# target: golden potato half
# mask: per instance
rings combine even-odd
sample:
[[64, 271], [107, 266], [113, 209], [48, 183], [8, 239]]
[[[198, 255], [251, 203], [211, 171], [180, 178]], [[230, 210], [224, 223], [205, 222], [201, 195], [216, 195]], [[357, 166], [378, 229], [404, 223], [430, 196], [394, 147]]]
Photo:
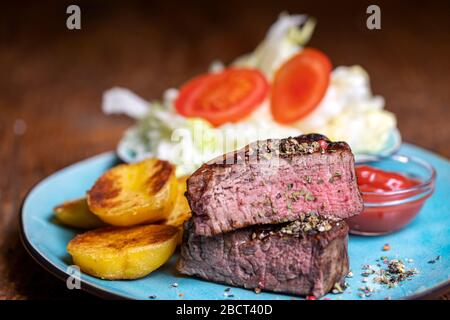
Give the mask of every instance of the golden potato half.
[[147, 226], [124, 227], [108, 227], [87, 232], [77, 236], [69, 242], [67, 249], [75, 264], [79, 266], [82, 271], [93, 276], [105, 279], [115, 280], [122, 279], [134, 279], [144, 277], [165, 263], [171, 256], [176, 248], [178, 236], [178, 229], [174, 227], [165, 225], [145, 225]]
[[182, 240], [183, 230], [183, 226], [184, 222], [190, 219], [192, 215], [191, 210], [186, 197], [185, 198], [186, 187], [187, 189], [186, 183], [188, 176], [178, 178], [178, 194], [176, 202], [174, 207], [167, 217], [162, 224], [164, 224], [180, 228], [179, 229], [179, 233], [178, 244], [181, 244]]
[[92, 188], [88, 192], [87, 199], [90, 210], [106, 223], [116, 226], [129, 226], [158, 221], [166, 218], [173, 208], [177, 195], [177, 181], [175, 175], [175, 167], [168, 162], [153, 158], [134, 164], [125, 164], [119, 165], [109, 170], [98, 179]]
[[83, 229], [92, 229], [101, 227], [107, 225], [89, 210], [87, 203], [85, 198], [64, 202], [63, 204], [62, 204], [54, 208], [55, 218], [56, 216], [57, 221], [67, 226], [72, 227]]
[[182, 227], [184, 222], [191, 218], [191, 210], [187, 200], [185, 196], [186, 188], [186, 181], [188, 177], [187, 176], [178, 178], [178, 193], [175, 205], [163, 223], [165, 224], [177, 227]]

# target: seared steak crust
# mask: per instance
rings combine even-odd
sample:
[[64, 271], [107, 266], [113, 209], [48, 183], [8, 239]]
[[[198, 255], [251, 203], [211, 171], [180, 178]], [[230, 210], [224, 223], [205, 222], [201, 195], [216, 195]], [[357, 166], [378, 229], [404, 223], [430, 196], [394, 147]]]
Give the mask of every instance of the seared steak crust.
[[362, 212], [363, 202], [357, 186], [354, 168], [354, 158], [349, 146], [344, 142], [332, 142], [323, 135], [310, 134], [288, 139], [257, 141], [237, 151], [226, 154], [210, 161], [197, 170], [187, 181], [187, 198], [193, 213], [193, 230], [195, 234], [209, 236], [231, 231], [251, 225], [270, 224], [296, 220], [304, 213], [313, 212], [333, 220], [344, 219]]
[[184, 235], [180, 258], [176, 268], [183, 274], [195, 276], [208, 280], [251, 289], [259, 288], [263, 290], [289, 293], [299, 295], [312, 295], [319, 297], [330, 291], [336, 283], [342, 285], [349, 268], [347, 249], [347, 239], [348, 227], [344, 221], [334, 223], [330, 230], [325, 232], [302, 232], [292, 235], [281, 232], [283, 225], [259, 226], [250, 227], [211, 237], [199, 236], [192, 233], [192, 224], [188, 223]]

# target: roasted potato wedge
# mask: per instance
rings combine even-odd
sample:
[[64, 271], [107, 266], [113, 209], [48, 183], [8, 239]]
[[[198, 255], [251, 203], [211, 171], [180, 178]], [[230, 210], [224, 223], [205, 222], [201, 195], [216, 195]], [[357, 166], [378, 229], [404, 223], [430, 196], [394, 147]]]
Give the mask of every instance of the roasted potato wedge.
[[176, 202], [174, 207], [165, 220], [164, 224], [173, 226], [178, 227], [180, 231], [179, 236], [178, 244], [181, 244], [183, 231], [183, 226], [184, 222], [190, 219], [192, 214], [191, 215], [191, 210], [187, 200], [185, 196], [186, 188], [186, 183], [188, 176], [178, 178], [178, 193]]
[[186, 181], [188, 177], [182, 177], [178, 179], [178, 192], [177, 199], [175, 203], [174, 207], [165, 220], [164, 224], [173, 226], [178, 227], [182, 227], [184, 222], [190, 219], [191, 215], [191, 210], [189, 206], [188, 202], [185, 196], [186, 188]]
[[75, 264], [84, 272], [93, 276], [104, 279], [116, 280], [121, 279], [135, 279], [143, 277], [147, 275], [165, 263], [173, 253], [177, 245], [178, 233], [178, 229], [174, 227], [165, 225], [144, 225], [146, 226], [122, 227], [108, 227], [90, 231], [79, 235], [69, 242], [67, 249]]
[[87, 199], [90, 210], [106, 223], [116, 226], [130, 226], [158, 221], [165, 219], [171, 211], [175, 203], [177, 195], [177, 181], [175, 175], [175, 167], [168, 162], [152, 158], [133, 164], [125, 164], [119, 165], [109, 170], [98, 179], [92, 188], [88, 192]]
[[87, 203], [85, 198], [64, 202], [63, 204], [62, 204], [54, 208], [55, 218], [56, 216], [57, 221], [67, 226], [76, 228], [85, 229], [93, 229], [101, 227], [107, 225], [89, 210]]

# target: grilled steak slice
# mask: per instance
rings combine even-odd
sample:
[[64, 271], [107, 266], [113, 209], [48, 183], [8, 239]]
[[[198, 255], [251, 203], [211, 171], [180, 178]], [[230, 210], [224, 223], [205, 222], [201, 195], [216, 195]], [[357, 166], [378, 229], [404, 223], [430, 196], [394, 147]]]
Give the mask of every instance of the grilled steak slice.
[[183, 274], [196, 276], [208, 280], [246, 288], [288, 293], [299, 295], [313, 295], [317, 297], [321, 297], [332, 289], [336, 283], [342, 285], [349, 268], [347, 248], [347, 240], [348, 226], [342, 221], [334, 224], [330, 230], [318, 233], [300, 232], [288, 233], [290, 226], [277, 225], [265, 226], [254, 226], [211, 237], [194, 235], [191, 230], [186, 230], [177, 269]]
[[271, 224], [297, 220], [302, 213], [315, 212], [327, 218], [336, 220], [348, 218], [361, 212], [364, 206], [357, 185], [354, 169], [354, 158], [348, 145], [344, 142], [332, 142], [322, 135], [311, 134], [286, 139], [257, 141], [240, 150], [212, 160], [197, 170], [187, 181], [187, 197], [193, 213], [194, 234], [210, 236], [252, 225]]

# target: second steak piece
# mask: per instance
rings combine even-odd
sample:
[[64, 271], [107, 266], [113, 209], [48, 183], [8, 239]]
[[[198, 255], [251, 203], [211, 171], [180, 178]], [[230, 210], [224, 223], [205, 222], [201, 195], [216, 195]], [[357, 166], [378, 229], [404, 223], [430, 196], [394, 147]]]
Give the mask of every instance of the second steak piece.
[[[212, 237], [196, 236], [191, 232], [190, 225], [185, 232], [180, 257], [176, 268], [183, 274], [197, 276], [207, 280], [248, 288], [320, 297], [324, 295], [335, 287], [343, 287], [344, 279], [348, 273], [349, 267], [347, 248], [348, 228], [344, 220], [331, 225], [326, 222], [321, 222], [315, 217], [304, 218], [304, 222], [296, 221], [289, 224], [250, 227]], [[310, 228], [327, 230], [320, 232], [311, 231], [305, 232]], [[310, 226], [314, 219], [319, 222], [315, 227]]]
[[286, 139], [257, 141], [240, 150], [212, 160], [201, 167], [187, 180], [187, 197], [193, 214], [194, 234], [210, 236], [253, 225], [278, 223], [297, 220], [303, 214], [312, 212], [333, 220], [345, 219], [361, 212], [363, 208], [363, 202], [357, 185], [354, 167], [354, 158], [349, 146], [344, 142], [331, 142], [327, 137], [317, 134], [310, 134]]

